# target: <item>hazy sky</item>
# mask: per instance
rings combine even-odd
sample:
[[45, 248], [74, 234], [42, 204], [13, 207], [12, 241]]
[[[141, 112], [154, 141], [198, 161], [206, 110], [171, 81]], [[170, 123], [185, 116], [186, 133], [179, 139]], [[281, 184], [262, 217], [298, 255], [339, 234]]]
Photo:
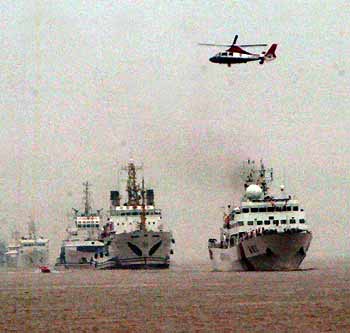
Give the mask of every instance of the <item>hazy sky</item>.
[[[221, 207], [240, 199], [242, 187], [237, 171], [242, 160], [248, 158], [261, 159], [276, 170], [276, 186], [285, 181], [287, 190], [302, 202], [314, 234], [309, 256], [342, 255], [350, 252], [349, 211], [349, 171], [350, 159], [349, 136], [350, 9], [348, 1], [185, 1], [4, 1], [0, 2], [0, 116], [1, 124], [0, 141], [1, 229], [5, 234], [16, 226], [24, 229], [29, 215], [34, 214], [42, 232], [52, 239], [51, 257], [57, 256], [61, 239], [65, 236], [66, 214], [73, 207], [81, 206], [82, 181], [88, 180], [92, 183], [95, 208], [108, 208], [109, 191], [117, 185], [116, 166], [125, 163], [132, 156], [136, 161], [144, 163], [146, 183], [155, 188], [156, 200], [177, 239], [176, 257], [178, 261], [207, 258], [207, 238], [218, 236], [222, 213]], [[278, 43], [277, 60], [262, 66], [257, 63], [227, 67], [209, 63], [207, 59], [221, 49], [197, 47], [198, 42], [229, 43], [237, 32], [241, 43]]]

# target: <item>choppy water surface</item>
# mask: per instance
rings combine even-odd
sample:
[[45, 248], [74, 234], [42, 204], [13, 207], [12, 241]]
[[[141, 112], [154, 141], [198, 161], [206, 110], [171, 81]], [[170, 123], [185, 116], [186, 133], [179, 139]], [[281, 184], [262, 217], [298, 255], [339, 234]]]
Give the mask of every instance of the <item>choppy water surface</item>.
[[39, 332], [122, 332], [190, 332], [195, 331], [212, 332], [251, 331], [303, 332], [350, 331], [350, 262], [343, 260], [327, 264], [320, 262], [306, 266], [304, 270], [291, 272], [211, 272], [208, 265], [184, 266], [176, 266], [168, 270], [154, 271], [129, 271], [125, 270], [105, 271], [70, 271], [52, 274], [44, 274], [33, 272], [0, 272], [0, 331]]

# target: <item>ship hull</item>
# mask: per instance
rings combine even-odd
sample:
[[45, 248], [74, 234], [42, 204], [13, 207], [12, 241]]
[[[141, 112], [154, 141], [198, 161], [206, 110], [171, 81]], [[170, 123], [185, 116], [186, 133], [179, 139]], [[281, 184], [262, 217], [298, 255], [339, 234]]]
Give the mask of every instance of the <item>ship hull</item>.
[[64, 241], [61, 247], [60, 255], [56, 261], [55, 268], [59, 270], [68, 269], [90, 269], [95, 267], [95, 261], [104, 251], [104, 244], [96, 240], [87, 240], [85, 241], [80, 241], [74, 242], [68, 241]]
[[212, 264], [214, 270], [239, 270], [262, 271], [278, 271], [295, 270], [299, 268], [306, 255], [311, 242], [312, 236], [311, 232], [299, 232], [295, 233], [280, 233], [266, 234], [245, 239], [235, 246], [227, 248], [221, 248], [209, 247], [209, 254]]
[[34, 250], [36, 249], [29, 251], [23, 251], [23, 253], [20, 253], [16, 255], [11, 254], [6, 256], [6, 267], [9, 268], [36, 268], [42, 265], [48, 265], [49, 261], [48, 251]]
[[172, 234], [168, 232], [140, 231], [133, 231], [135, 232], [123, 233], [113, 235], [105, 241], [108, 245], [108, 255], [103, 258], [99, 258], [96, 262], [96, 269], [156, 269], [169, 268], [170, 263], [170, 259], [172, 239]]
[[66, 264], [56, 263], [54, 267], [56, 271], [57, 270], [59, 271], [66, 270], [80, 270], [95, 269], [95, 268], [94, 264]]

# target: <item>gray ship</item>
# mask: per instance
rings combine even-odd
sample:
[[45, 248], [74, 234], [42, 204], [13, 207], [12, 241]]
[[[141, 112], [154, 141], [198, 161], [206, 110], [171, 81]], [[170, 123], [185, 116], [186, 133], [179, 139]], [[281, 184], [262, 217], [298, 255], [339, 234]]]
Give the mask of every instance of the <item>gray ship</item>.
[[38, 268], [41, 266], [49, 264], [49, 240], [37, 235], [36, 229], [34, 221], [31, 221], [28, 226], [28, 235], [20, 237], [19, 232], [14, 232], [11, 240], [8, 245], [7, 252], [5, 253], [6, 267], [11, 269], [12, 268], [17, 269]]
[[161, 210], [155, 207], [153, 189], [144, 190], [144, 181], [141, 186], [137, 183], [136, 174], [137, 166], [131, 160], [125, 170], [128, 174], [126, 190], [127, 192], [127, 201], [121, 205], [121, 197], [119, 191], [111, 191], [111, 203], [108, 221], [104, 228], [100, 239], [106, 246], [106, 252], [104, 256], [97, 259], [96, 266], [99, 269], [105, 269], [126, 268], [130, 269], [157, 268], [168, 268], [170, 264], [170, 255], [173, 254], [172, 244], [175, 243], [171, 232], [168, 228], [166, 223], [162, 218], [162, 214]]
[[209, 256], [214, 270], [246, 270], [259, 271], [282, 270], [294, 270], [298, 268], [304, 259], [311, 243], [312, 235], [305, 218], [305, 214], [298, 201], [285, 193], [283, 184], [278, 195], [270, 195], [268, 185], [273, 179], [272, 169], [266, 170], [261, 161], [259, 170], [253, 161], [248, 161], [244, 166], [243, 173], [245, 193], [239, 206], [231, 209], [229, 205], [229, 211], [224, 214], [224, 222], [220, 232], [220, 240], [209, 239], [208, 244]]
[[98, 238], [101, 231], [101, 209], [93, 213], [91, 206], [91, 193], [89, 190], [89, 183], [85, 181], [84, 186], [83, 202], [84, 200], [84, 211], [80, 212], [78, 209], [74, 209], [74, 225], [67, 228], [67, 235], [62, 243], [59, 256], [56, 261], [55, 268], [58, 269], [85, 269], [94, 268], [94, 263], [98, 256], [102, 256], [104, 251], [104, 243], [99, 241]]

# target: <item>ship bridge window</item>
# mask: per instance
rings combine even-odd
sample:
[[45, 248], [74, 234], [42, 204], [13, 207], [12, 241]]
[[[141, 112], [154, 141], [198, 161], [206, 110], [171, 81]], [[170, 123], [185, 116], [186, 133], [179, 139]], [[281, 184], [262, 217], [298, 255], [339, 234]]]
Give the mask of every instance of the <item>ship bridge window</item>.
[[277, 212], [282, 211], [282, 207], [275, 207], [275, 211], [279, 211]]
[[305, 219], [299, 219], [299, 223], [305, 223]]
[[229, 52], [229, 56], [233, 56], [233, 52]]
[[242, 211], [244, 213], [249, 213], [249, 208], [243, 208]]
[[270, 221], [269, 220], [265, 220], [264, 223], [264, 225], [270, 225]]
[[267, 207], [267, 211], [270, 212], [274, 212], [275, 211], [275, 207], [273, 206], [269, 207]]
[[267, 208], [265, 207], [260, 207], [259, 210], [259, 212], [266, 212], [267, 210]]
[[244, 222], [242, 221], [238, 221], [237, 224], [239, 226], [243, 226], [244, 224]]
[[263, 221], [259, 220], [258, 222], [257, 220], [257, 225], [262, 225], [263, 223]]
[[224, 56], [227, 56], [227, 52], [225, 52], [220, 55]]
[[278, 220], [274, 220], [273, 223], [274, 225], [278, 226], [279, 225], [279, 221]]
[[281, 220], [281, 224], [286, 224], [286, 220], [282, 219], [284, 220]]
[[290, 224], [295, 224], [296, 222], [297, 221], [293, 218], [291, 219], [290, 220]]
[[254, 221], [248, 221], [248, 223], [246, 224], [250, 225], [254, 225]]
[[251, 208], [251, 212], [254, 213], [258, 212], [258, 208]]
[[298, 206], [293, 206], [293, 211], [298, 211]]
[[291, 211], [291, 206], [287, 206], [286, 209], [286, 211]]
[[138, 212], [133, 212], [131, 213], [133, 216], [138, 215]]

